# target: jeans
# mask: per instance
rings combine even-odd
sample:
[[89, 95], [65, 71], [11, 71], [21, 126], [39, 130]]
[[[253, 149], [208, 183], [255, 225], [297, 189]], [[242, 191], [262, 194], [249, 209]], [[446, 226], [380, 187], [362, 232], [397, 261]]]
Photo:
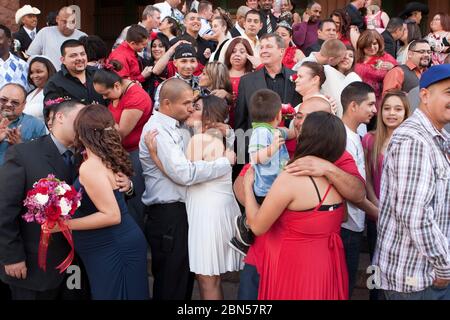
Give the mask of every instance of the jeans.
[[450, 285], [445, 288], [438, 288], [431, 286], [422, 291], [409, 293], [404, 293], [393, 291], [384, 291], [385, 296], [387, 300], [450, 300]]
[[257, 300], [258, 296], [259, 280], [259, 275], [255, 266], [247, 264], [245, 264], [244, 269], [240, 273], [240, 281], [238, 293], [238, 300]]
[[351, 300], [353, 289], [355, 285], [359, 262], [361, 243], [363, 232], [356, 232], [343, 228], [341, 230], [341, 236], [344, 246], [348, 271], [349, 281], [349, 297]]

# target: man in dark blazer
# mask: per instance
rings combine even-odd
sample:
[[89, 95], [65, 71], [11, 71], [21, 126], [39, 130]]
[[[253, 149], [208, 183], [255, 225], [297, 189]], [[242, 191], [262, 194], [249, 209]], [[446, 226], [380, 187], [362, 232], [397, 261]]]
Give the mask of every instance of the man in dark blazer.
[[26, 212], [23, 203], [27, 192], [33, 188], [33, 183], [52, 174], [72, 185], [75, 174], [74, 166], [69, 162], [65, 162], [64, 157], [73, 161], [72, 147], [74, 135], [73, 122], [77, 114], [85, 106], [76, 102], [64, 102], [58, 109], [52, 122], [52, 134], [26, 143], [16, 145], [9, 148], [5, 158], [5, 163], [0, 169], [0, 277], [3, 282], [10, 285], [13, 300], [41, 300], [56, 299], [62, 296], [65, 286], [64, 279], [66, 274], [60, 274], [56, 267], [69, 255], [69, 245], [61, 233], [53, 234], [47, 255], [47, 271], [43, 271], [38, 265], [38, 251], [41, 228], [37, 223], [28, 223], [21, 218]]
[[[249, 110], [249, 106], [252, 95], [259, 89], [270, 89], [276, 92], [280, 97], [284, 104], [290, 104], [295, 107], [301, 102], [301, 97], [295, 90], [295, 83], [291, 81], [291, 77], [295, 72], [283, 66], [282, 61], [285, 49], [283, 39], [279, 36], [275, 34], [269, 34], [264, 36], [260, 39], [261, 45], [260, 58], [264, 67], [259, 70], [242, 77], [239, 84], [237, 101], [235, 113], [235, 130], [241, 129], [245, 132], [252, 127], [252, 121]], [[248, 156], [247, 151], [250, 134], [246, 134], [245, 144], [238, 140], [241, 132], [237, 131], [237, 147], [238, 163], [242, 165], [242, 158], [245, 154], [246, 163], [248, 163]]]
[[389, 53], [392, 57], [396, 58], [398, 49], [398, 42], [402, 37], [405, 31], [405, 26], [404, 22], [401, 18], [395, 17], [390, 19], [385, 31], [381, 34], [385, 42], [385, 52]]
[[240, 6], [237, 11], [236, 16], [236, 21], [235, 25], [230, 31], [230, 33], [233, 38], [238, 37], [244, 35], [245, 32], [244, 27], [246, 13], [251, 10], [249, 7], [245, 6]]
[[[261, 19], [263, 26], [259, 33], [258, 32], [258, 37], [261, 37], [266, 34], [275, 32], [277, 26], [278, 20], [272, 13], [273, 4], [273, 0], [259, 0], [259, 3]], [[268, 27], [269, 23], [268, 23], [270, 20], [270, 27]]]
[[37, 15], [41, 13], [39, 9], [32, 7], [29, 5], [25, 5], [17, 11], [15, 16], [16, 24], [20, 25], [19, 31], [13, 35], [13, 38], [20, 43], [20, 52], [25, 53], [28, 48], [34, 39], [38, 31], [37, 27], [38, 21]]
[[365, 6], [365, 0], [354, 0], [356, 1], [352, 1], [345, 7], [345, 11], [349, 14], [351, 21], [350, 25], [353, 25], [358, 27], [360, 31], [367, 29], [364, 20], [364, 18], [360, 10], [364, 8]]

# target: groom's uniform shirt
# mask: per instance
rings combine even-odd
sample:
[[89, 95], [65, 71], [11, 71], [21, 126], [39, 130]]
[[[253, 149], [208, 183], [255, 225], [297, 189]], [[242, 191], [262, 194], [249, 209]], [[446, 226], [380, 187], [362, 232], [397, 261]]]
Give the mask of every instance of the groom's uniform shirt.
[[[178, 202], [185, 202], [187, 186], [209, 181], [230, 173], [232, 169], [230, 163], [227, 158], [223, 157], [211, 162], [201, 161], [192, 162], [187, 159], [185, 155], [186, 146], [191, 136], [189, 130], [182, 128], [178, 121], [155, 110], [153, 115], [144, 127], [141, 137], [140, 144], [140, 158], [142, 166], [146, 189], [142, 197], [142, 201], [147, 207], [156, 204], [166, 204]], [[147, 147], [144, 140], [146, 133], [155, 129], [159, 131], [156, 139], [158, 156], [164, 168], [165, 173], [161, 172], [151, 158]]]

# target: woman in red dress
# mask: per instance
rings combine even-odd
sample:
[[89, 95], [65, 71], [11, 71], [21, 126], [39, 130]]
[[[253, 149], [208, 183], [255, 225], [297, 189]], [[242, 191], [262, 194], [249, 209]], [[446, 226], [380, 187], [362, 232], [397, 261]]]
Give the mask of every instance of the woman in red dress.
[[[255, 258], [257, 270], [260, 276], [258, 300], [348, 300], [348, 276], [344, 250], [340, 234], [341, 227], [345, 214], [343, 199], [325, 177], [297, 177], [284, 172], [277, 178], [260, 208], [253, 192], [254, 170], [250, 169], [244, 178], [245, 202], [248, 223], [254, 234], [261, 237], [255, 244], [259, 253]], [[333, 162], [340, 158], [345, 151], [346, 141], [345, 127], [340, 119], [326, 112], [317, 112], [309, 115], [302, 126], [302, 131], [298, 141], [298, 146], [293, 161], [303, 157], [312, 155]]]
[[231, 41], [225, 54], [224, 62], [228, 69], [233, 92], [233, 98], [234, 102], [231, 107], [229, 115], [230, 119], [229, 123], [232, 128], [234, 128], [234, 114], [235, 102], [238, 95], [238, 91], [240, 80], [242, 76], [253, 71], [253, 66], [251, 62], [247, 57], [249, 56], [253, 56], [253, 51], [250, 44], [247, 39], [240, 38], [236, 38]]
[[383, 88], [383, 79], [389, 71], [397, 65], [397, 61], [389, 54], [384, 52], [384, 40], [378, 32], [374, 30], [366, 30], [361, 35], [357, 43], [356, 62], [355, 71], [361, 78], [364, 82], [369, 84], [374, 88], [377, 100], [377, 108], [378, 110], [381, 103]]
[[116, 61], [111, 61], [104, 69], [100, 69], [94, 76], [94, 87], [97, 92], [110, 101], [108, 108], [112, 115], [117, 125], [116, 127], [122, 139], [122, 145], [130, 155], [135, 175], [132, 179], [135, 192], [135, 196], [128, 203], [130, 213], [136, 220], [139, 226], [143, 227], [144, 211], [144, 207], [140, 199], [145, 189], [145, 183], [142, 174], [142, 169], [139, 157], [139, 143], [141, 134], [144, 126], [150, 117], [152, 112], [152, 101], [147, 93], [139, 84], [127, 79], [122, 78], [115, 72], [121, 69], [120, 63]]

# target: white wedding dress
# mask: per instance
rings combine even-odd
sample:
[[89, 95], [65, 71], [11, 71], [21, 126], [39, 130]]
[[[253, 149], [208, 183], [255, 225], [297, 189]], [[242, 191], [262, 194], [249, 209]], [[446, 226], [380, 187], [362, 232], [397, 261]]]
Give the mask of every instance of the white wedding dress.
[[186, 202], [189, 226], [188, 243], [190, 270], [196, 274], [211, 276], [218, 275], [228, 272], [239, 271], [243, 266], [242, 256], [227, 244], [235, 234], [234, 223], [235, 217], [241, 214], [232, 189], [232, 178], [231, 173], [213, 180], [188, 187]]

